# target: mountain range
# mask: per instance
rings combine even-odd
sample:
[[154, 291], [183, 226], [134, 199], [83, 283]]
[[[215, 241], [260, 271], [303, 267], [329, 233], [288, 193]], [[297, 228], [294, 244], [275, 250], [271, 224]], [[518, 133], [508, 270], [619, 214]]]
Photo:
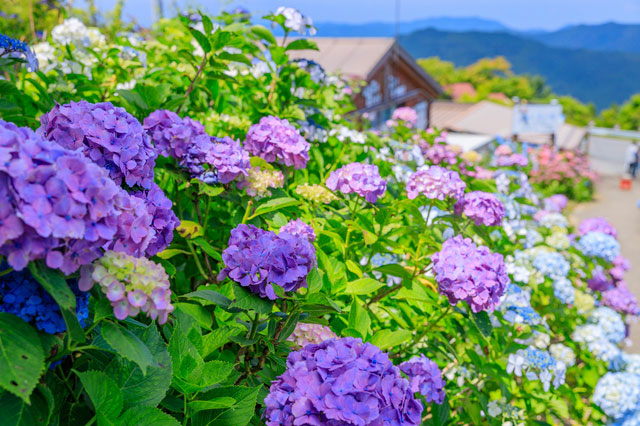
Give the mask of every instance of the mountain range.
[[[571, 95], [585, 102], [592, 102], [600, 109], [607, 107], [612, 103], [623, 103], [633, 94], [640, 92], [640, 36], [640, 25], [612, 23], [570, 26], [553, 31], [520, 31], [509, 28], [499, 22], [480, 18], [430, 18], [398, 24], [398, 32], [402, 45], [416, 58], [436, 56], [460, 66], [468, 65], [483, 57], [503, 56], [512, 63], [514, 72], [526, 74], [543, 76], [554, 92], [561, 95]], [[318, 35], [337, 37], [394, 36], [396, 25], [388, 23], [352, 24], [318, 23]]]

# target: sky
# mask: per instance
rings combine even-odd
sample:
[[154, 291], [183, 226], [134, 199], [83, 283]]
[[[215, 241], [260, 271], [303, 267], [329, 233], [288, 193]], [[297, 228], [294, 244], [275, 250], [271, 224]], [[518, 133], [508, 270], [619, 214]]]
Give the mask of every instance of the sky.
[[[499, 21], [508, 26], [519, 30], [541, 29], [550, 30], [573, 24], [590, 24], [614, 21], [622, 23], [640, 23], [640, 0], [436, 0], [397, 0], [400, 4], [399, 17], [401, 21], [433, 17], [451, 16], [466, 17], [475, 16]], [[336, 22], [359, 23], [378, 21], [385, 22], [393, 22], [396, 14], [396, 0], [246, 0], [239, 1], [229, 0], [163, 0], [166, 11], [176, 11], [176, 3], [181, 10], [187, 5], [198, 6], [212, 14], [238, 6], [242, 6], [256, 14], [274, 10], [281, 5], [294, 7], [317, 22]], [[151, 0], [126, 0], [124, 13], [125, 17], [134, 15], [141, 24], [147, 26], [151, 21]], [[96, 2], [103, 11], [112, 8], [117, 0], [97, 0]]]

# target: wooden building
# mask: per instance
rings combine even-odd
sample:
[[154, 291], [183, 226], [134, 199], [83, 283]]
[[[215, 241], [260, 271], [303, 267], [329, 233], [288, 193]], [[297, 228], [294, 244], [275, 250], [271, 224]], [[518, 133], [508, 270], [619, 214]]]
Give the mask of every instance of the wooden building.
[[354, 99], [358, 113], [366, 113], [375, 127], [384, 124], [391, 116], [394, 109], [400, 106], [410, 106], [416, 109], [418, 116], [418, 128], [426, 128], [429, 123], [430, 104], [444, 92], [440, 85], [420, 67], [407, 51], [392, 38], [329, 38], [317, 37], [313, 39], [317, 44], [320, 51], [295, 51], [291, 53], [294, 58], [304, 58], [316, 61], [329, 73], [340, 73], [349, 78], [364, 81], [366, 84]]

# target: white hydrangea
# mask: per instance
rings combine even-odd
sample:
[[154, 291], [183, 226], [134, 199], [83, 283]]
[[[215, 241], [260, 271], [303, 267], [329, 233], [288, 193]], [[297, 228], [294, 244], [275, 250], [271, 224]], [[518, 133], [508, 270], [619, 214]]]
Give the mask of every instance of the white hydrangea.
[[280, 15], [285, 17], [284, 26], [291, 31], [297, 32], [304, 35], [308, 30], [310, 35], [315, 35], [316, 31], [311, 18], [303, 16], [301, 12], [294, 8], [281, 6], [276, 11], [274, 15], [278, 16]]
[[78, 18], [68, 18], [63, 23], [54, 27], [51, 32], [52, 39], [59, 44], [65, 45], [72, 44], [77, 47], [85, 47], [99, 46], [105, 43], [105, 38], [97, 28], [87, 28]]
[[569, 367], [575, 365], [576, 358], [574, 352], [567, 346], [563, 344], [559, 343], [554, 343], [549, 347], [549, 351], [552, 356], [556, 359], [565, 363]]
[[337, 138], [341, 142], [345, 142], [349, 141], [360, 144], [364, 144], [366, 142], [366, 138], [364, 134], [353, 129], [351, 129], [345, 126], [339, 126], [331, 129], [328, 136], [333, 136]]

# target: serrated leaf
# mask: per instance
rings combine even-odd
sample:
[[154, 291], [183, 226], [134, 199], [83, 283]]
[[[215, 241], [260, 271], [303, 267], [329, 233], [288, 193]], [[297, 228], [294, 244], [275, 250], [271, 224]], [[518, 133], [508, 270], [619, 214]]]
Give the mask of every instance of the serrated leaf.
[[203, 336], [203, 348], [202, 355], [204, 359], [210, 354], [217, 349], [221, 347], [229, 341], [229, 337], [233, 334], [233, 329], [230, 327], [225, 327], [216, 329], [209, 333]]
[[75, 372], [79, 378], [93, 405], [99, 424], [113, 424], [113, 422], [121, 413], [123, 406], [123, 398], [119, 388], [114, 380], [104, 373], [99, 371], [89, 371], [85, 372]]
[[225, 409], [200, 411], [192, 417], [192, 426], [246, 426], [254, 415], [259, 390], [261, 386], [251, 388], [235, 386], [224, 387], [216, 388], [201, 394], [199, 398], [203, 400], [210, 400], [221, 397], [229, 397], [234, 398], [237, 402], [234, 406]]
[[101, 335], [109, 345], [113, 349], [121, 356], [136, 363], [140, 368], [143, 374], [146, 375], [148, 367], [155, 365], [154, 359], [148, 347], [133, 333], [122, 326], [109, 322], [104, 322], [101, 328]]
[[0, 312], [0, 386], [29, 403], [29, 397], [33, 391], [44, 369], [44, 355], [41, 342], [35, 330], [21, 319], [8, 313]]
[[206, 35], [196, 29], [190, 28], [189, 30], [196, 40], [200, 46], [201, 46], [205, 53], [209, 53], [211, 50], [211, 45]]
[[135, 407], [126, 411], [120, 419], [120, 426], [180, 426], [180, 423], [172, 416], [154, 407]]
[[200, 326], [210, 331], [213, 320], [209, 311], [200, 304], [188, 303], [174, 303], [175, 308], [178, 309], [196, 320]]
[[235, 398], [227, 397], [218, 397], [211, 400], [205, 401], [199, 401], [201, 400], [193, 401], [188, 403], [189, 408], [194, 412], [206, 410], [220, 409], [232, 407], [236, 402]]
[[358, 331], [360, 335], [364, 338], [368, 333], [371, 324], [371, 320], [369, 316], [367, 311], [363, 308], [357, 298], [354, 298], [350, 309], [348, 322], [348, 326]]
[[257, 295], [245, 289], [239, 285], [234, 283], [234, 291], [236, 299], [231, 306], [246, 310], [252, 310], [258, 313], [265, 314], [269, 314], [273, 308], [273, 302], [266, 299], [262, 299]]
[[53, 411], [53, 401], [49, 399], [46, 395], [38, 390], [32, 394], [30, 404], [28, 404], [22, 399], [8, 392], [2, 392], [0, 395], [0, 402], [1, 424], [4, 426], [46, 426], [50, 424], [49, 420], [51, 412]]
[[323, 285], [321, 273], [316, 267], [309, 272], [307, 276], [307, 288], [308, 294], [315, 293], [321, 290]]
[[411, 338], [412, 334], [409, 330], [397, 330], [393, 331], [384, 329], [375, 333], [368, 342], [378, 347], [382, 350], [385, 350], [399, 345], [405, 342]]
[[384, 284], [377, 280], [369, 277], [365, 277], [348, 283], [346, 288], [345, 293], [349, 294], [358, 295], [370, 295], [380, 288], [384, 286]]
[[188, 293], [182, 296], [183, 297], [191, 299], [202, 299], [213, 303], [224, 308], [228, 308], [232, 302], [229, 298], [215, 291], [211, 290], [199, 290], [194, 292]]

